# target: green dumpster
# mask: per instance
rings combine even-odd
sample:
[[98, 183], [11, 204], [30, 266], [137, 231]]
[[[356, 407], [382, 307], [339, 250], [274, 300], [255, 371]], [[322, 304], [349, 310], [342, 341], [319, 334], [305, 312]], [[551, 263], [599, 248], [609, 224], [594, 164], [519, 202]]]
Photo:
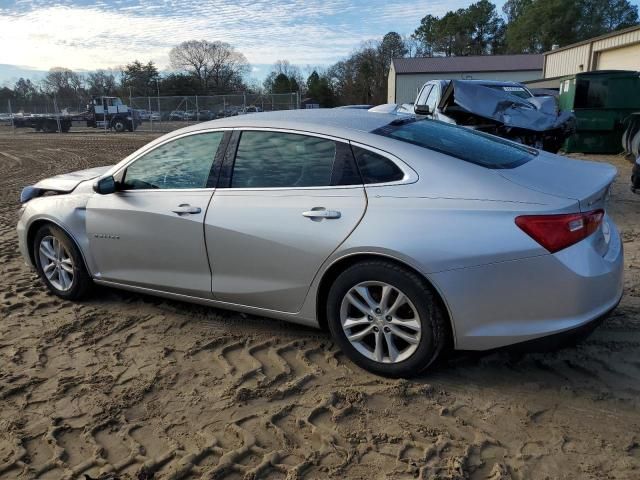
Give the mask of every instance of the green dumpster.
[[616, 70], [581, 73], [563, 78], [560, 84], [559, 106], [561, 110], [570, 110], [576, 114], [576, 132], [566, 140], [564, 147], [565, 152], [602, 153], [620, 153], [622, 149], [622, 137], [625, 119], [632, 113], [640, 111], [640, 72]]

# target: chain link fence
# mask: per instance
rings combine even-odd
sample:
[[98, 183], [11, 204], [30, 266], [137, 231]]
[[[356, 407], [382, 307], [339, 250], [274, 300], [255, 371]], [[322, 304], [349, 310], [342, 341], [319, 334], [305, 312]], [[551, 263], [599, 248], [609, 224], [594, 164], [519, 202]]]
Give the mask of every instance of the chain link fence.
[[242, 94], [207, 96], [138, 97], [132, 97], [128, 102], [140, 121], [136, 131], [148, 132], [153, 131], [170, 131], [193, 123], [212, 120], [220, 118], [258, 112], [295, 109], [299, 108], [299, 96], [296, 92], [289, 94]]
[[[122, 103], [129, 107], [129, 116], [134, 119], [135, 132], [146, 133], [156, 132], [165, 133], [195, 123], [233, 116], [267, 111], [300, 109], [300, 97], [298, 92], [281, 94], [252, 94], [248, 93], [224, 95], [202, 96], [162, 96], [121, 98]], [[71, 121], [70, 132], [97, 131], [88, 125], [87, 119], [91, 119], [92, 111], [88, 106], [89, 100], [85, 98], [62, 98], [52, 97], [45, 100], [33, 101], [8, 101], [5, 107], [0, 104], [0, 131], [12, 131], [33, 125], [33, 119], [51, 118], [56, 120], [67, 119]], [[113, 130], [110, 124], [101, 123], [99, 130], [108, 132]]]

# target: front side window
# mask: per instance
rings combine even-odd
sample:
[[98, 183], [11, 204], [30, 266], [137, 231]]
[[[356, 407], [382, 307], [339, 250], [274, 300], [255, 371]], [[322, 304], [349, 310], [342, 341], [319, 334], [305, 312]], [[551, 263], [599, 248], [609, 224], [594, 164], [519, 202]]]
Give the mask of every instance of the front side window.
[[138, 159], [127, 168], [123, 181], [123, 186], [125, 190], [146, 189], [176, 189], [207, 188], [215, 155], [223, 136], [223, 132], [213, 132], [187, 136], [171, 141], [156, 148]]
[[527, 162], [537, 155], [537, 151], [531, 148], [519, 145], [499, 137], [472, 130], [468, 128], [449, 124], [435, 120], [425, 119], [421, 120], [409, 119], [400, 121], [395, 121], [372, 132], [377, 134], [422, 147], [489, 168], [514, 168]]
[[297, 134], [261, 131], [244, 131], [241, 135], [236, 155], [231, 182], [231, 188], [274, 188], [297, 187], [315, 187], [331, 185], [333, 167], [337, 149], [335, 141]]

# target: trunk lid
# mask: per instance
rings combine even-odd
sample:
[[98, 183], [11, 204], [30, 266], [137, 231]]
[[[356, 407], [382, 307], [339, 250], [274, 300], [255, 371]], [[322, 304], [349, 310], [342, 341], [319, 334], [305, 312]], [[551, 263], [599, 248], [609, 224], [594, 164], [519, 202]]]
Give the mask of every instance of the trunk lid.
[[501, 176], [514, 183], [539, 192], [559, 197], [572, 199], [578, 201], [582, 212], [604, 208], [608, 197], [610, 186], [617, 174], [616, 168], [609, 164], [590, 161], [577, 160], [547, 153], [541, 151], [538, 156], [526, 163], [516, 168], [510, 169], [496, 170]]

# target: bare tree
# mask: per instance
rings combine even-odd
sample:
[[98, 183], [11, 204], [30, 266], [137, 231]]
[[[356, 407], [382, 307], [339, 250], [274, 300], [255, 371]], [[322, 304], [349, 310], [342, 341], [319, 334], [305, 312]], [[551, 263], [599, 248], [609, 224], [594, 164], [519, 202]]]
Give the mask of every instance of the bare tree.
[[105, 71], [100, 69], [87, 75], [86, 80], [87, 87], [89, 94], [98, 96], [103, 95], [109, 96], [116, 94], [117, 84], [115, 76], [112, 72]]
[[228, 43], [217, 41], [211, 42], [204, 40], [190, 40], [182, 43], [171, 49], [169, 56], [171, 65], [174, 69], [185, 71], [197, 78], [205, 92], [215, 91], [219, 93], [236, 89], [241, 86], [244, 75], [248, 72], [249, 66], [245, 56]]
[[83, 77], [69, 69], [60, 67], [53, 67], [42, 81], [43, 90], [48, 93], [52, 94], [63, 95], [77, 94], [82, 87], [83, 83]]

